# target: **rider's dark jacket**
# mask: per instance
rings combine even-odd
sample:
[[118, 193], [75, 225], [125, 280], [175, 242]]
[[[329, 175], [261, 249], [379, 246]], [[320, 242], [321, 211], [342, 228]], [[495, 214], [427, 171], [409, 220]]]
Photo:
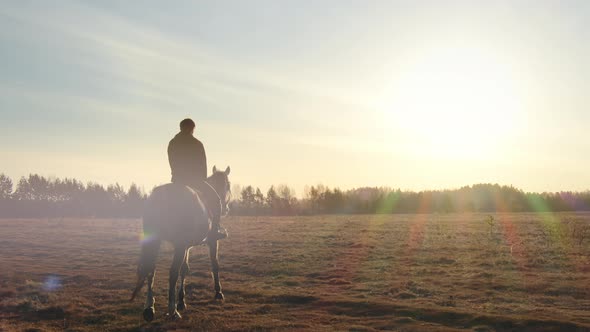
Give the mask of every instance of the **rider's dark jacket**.
[[179, 183], [195, 187], [200, 185], [207, 177], [207, 165], [206, 156], [203, 144], [190, 133], [179, 132], [169, 143], [168, 148], [168, 156], [172, 177], [171, 181], [174, 183]]

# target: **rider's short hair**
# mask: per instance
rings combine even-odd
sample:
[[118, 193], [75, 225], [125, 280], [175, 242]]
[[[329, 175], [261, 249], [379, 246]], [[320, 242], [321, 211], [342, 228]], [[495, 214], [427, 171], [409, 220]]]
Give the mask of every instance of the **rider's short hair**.
[[192, 119], [188, 118], [186, 118], [180, 122], [180, 130], [182, 131], [187, 130], [191, 130], [195, 128], [195, 123]]

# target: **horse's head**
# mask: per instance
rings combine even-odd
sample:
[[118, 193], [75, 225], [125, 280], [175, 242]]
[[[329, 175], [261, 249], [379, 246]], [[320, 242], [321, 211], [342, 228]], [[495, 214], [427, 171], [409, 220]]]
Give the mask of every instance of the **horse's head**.
[[225, 171], [219, 171], [214, 165], [213, 169], [212, 174], [206, 181], [213, 187], [220, 197], [222, 206], [222, 215], [227, 215], [229, 212], [229, 203], [231, 199], [231, 185], [229, 181], [228, 176], [230, 173], [230, 167], [228, 166]]

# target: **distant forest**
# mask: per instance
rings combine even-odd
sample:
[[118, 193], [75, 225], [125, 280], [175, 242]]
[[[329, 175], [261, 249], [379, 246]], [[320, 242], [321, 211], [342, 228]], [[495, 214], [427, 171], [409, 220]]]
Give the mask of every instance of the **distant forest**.
[[[590, 191], [578, 192], [531, 193], [520, 190], [511, 186], [503, 186], [496, 184], [478, 184], [457, 189], [414, 192], [388, 188], [374, 188], [369, 187], [346, 190], [319, 185], [306, 188], [303, 198], [297, 198], [292, 189], [285, 185], [273, 186], [265, 193], [251, 186], [242, 187], [234, 193], [230, 213], [234, 215], [302, 215], [329, 214], [374, 214], [480, 212], [535, 212], [590, 211]], [[35, 174], [20, 178], [16, 184], [6, 175], [0, 173], [0, 217], [25, 218], [58, 217], [134, 218], [139, 217], [148, 194], [135, 184], [126, 189], [118, 184], [106, 186], [90, 182], [85, 184], [75, 179], [48, 178]]]

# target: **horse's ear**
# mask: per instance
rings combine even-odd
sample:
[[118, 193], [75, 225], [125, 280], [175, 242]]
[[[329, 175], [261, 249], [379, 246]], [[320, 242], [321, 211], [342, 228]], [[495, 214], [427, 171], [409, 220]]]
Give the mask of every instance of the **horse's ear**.
[[225, 174], [228, 175], [229, 175], [231, 170], [229, 166], [228, 166], [225, 171]]
[[215, 165], [214, 164], [212, 171], [212, 173], [216, 173], [217, 171], [217, 169]]

